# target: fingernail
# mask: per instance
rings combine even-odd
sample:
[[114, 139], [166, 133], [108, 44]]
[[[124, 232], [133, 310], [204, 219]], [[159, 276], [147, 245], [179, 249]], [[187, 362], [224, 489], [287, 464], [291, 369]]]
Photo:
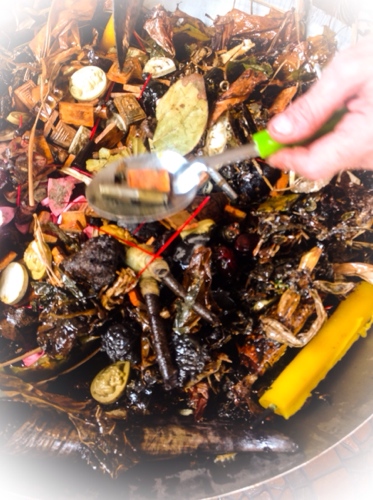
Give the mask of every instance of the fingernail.
[[272, 129], [278, 133], [283, 135], [287, 135], [292, 133], [294, 129], [292, 122], [284, 115], [283, 114], [279, 114], [273, 118], [271, 123]]

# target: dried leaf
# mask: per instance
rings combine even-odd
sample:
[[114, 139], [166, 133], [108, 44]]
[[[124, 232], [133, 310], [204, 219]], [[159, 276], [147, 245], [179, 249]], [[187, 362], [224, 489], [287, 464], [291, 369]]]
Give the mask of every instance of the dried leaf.
[[175, 49], [173, 43], [173, 32], [172, 23], [170, 18], [166, 10], [161, 5], [157, 5], [154, 9], [150, 18], [146, 21], [144, 25], [144, 29], [148, 32], [149, 36], [165, 51], [172, 56], [175, 56]]
[[181, 333], [189, 333], [194, 331], [201, 317], [192, 308], [196, 302], [203, 304], [210, 308], [211, 301], [209, 296], [212, 276], [210, 267], [211, 261], [211, 250], [203, 246], [198, 246], [194, 251], [190, 260], [188, 267], [184, 275], [183, 286], [187, 291], [187, 295], [185, 299], [176, 303], [177, 311], [173, 327], [174, 331]]
[[274, 101], [269, 109], [269, 116], [273, 116], [285, 110], [285, 109], [289, 104], [294, 97], [298, 89], [298, 84], [285, 88], [280, 92]]
[[232, 107], [245, 101], [255, 89], [258, 84], [266, 80], [267, 76], [261, 72], [255, 71], [249, 68], [243, 72], [237, 80], [233, 82], [229, 89], [220, 96], [216, 102], [211, 118], [211, 124], [215, 123], [221, 115], [223, 113]]
[[30, 383], [25, 382], [16, 376], [10, 375], [1, 370], [0, 371], [0, 388], [1, 386], [0, 396], [10, 398], [15, 401], [19, 401], [24, 402], [36, 407], [43, 408], [49, 407], [63, 413], [65, 412], [69, 414], [77, 413], [84, 415], [90, 403], [89, 401], [76, 401], [69, 397], [47, 392], [39, 389]]
[[67, 205], [70, 200], [72, 192], [76, 183], [76, 180], [69, 176], [70, 177], [58, 178], [59, 179], [49, 178], [48, 181], [48, 191], [49, 207], [52, 213], [56, 216], [60, 215], [65, 209]]
[[362, 262], [347, 262], [343, 263], [337, 263], [332, 266], [336, 275], [349, 276], [356, 276], [372, 284], [373, 284], [373, 264], [366, 263]]
[[177, 4], [177, 8], [172, 14], [171, 19], [174, 26], [174, 33], [187, 33], [190, 37], [200, 41], [208, 41], [211, 37], [213, 30], [209, 27], [201, 20], [190, 15], [184, 12], [179, 9], [179, 4]]
[[68, 0], [65, 2], [52, 2], [51, 9], [47, 25], [43, 26], [33, 39], [29, 42], [29, 46], [37, 59], [39, 60], [45, 56], [46, 49], [50, 46], [50, 42], [54, 40], [56, 41], [54, 49], [63, 49], [77, 43], [80, 46], [79, 30], [76, 21], [87, 21], [91, 20], [95, 12], [97, 5], [97, 0], [88, 1], [86, 0]]
[[216, 33], [213, 43], [214, 50], [222, 49], [226, 47], [231, 37], [236, 36], [245, 35], [265, 41], [270, 41], [276, 36], [287, 14], [285, 13], [273, 12], [266, 16], [252, 15], [237, 9], [232, 9], [225, 16], [217, 16], [215, 23]]
[[154, 149], [159, 151], [166, 150], [172, 150], [184, 155], [190, 152], [198, 143], [206, 127], [208, 116], [208, 106], [203, 76], [197, 74], [192, 74], [176, 82], [157, 103], [156, 114], [158, 123], [154, 134], [153, 143]]

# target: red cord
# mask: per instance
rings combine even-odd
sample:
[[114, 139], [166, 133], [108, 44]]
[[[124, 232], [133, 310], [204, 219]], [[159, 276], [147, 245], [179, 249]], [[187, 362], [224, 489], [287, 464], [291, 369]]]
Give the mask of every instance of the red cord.
[[143, 42], [143, 41], [136, 31], [134, 31], [133, 34], [141, 49], [145, 52], [146, 52], [146, 48]]
[[198, 206], [184, 222], [167, 240], [158, 250], [155, 254], [131, 241], [125, 239], [111, 233], [101, 228], [96, 226], [91, 226], [101, 232], [107, 234], [113, 237], [124, 244], [142, 251], [151, 257], [147, 264], [144, 267], [137, 275], [137, 277], [140, 277], [153, 261], [161, 256], [161, 255], [165, 250], [176, 238], [182, 231], [200, 212], [210, 200], [210, 196], [206, 196]]
[[137, 98], [138, 100], [141, 99], [142, 95], [143, 95], [144, 91], [152, 77], [153, 76], [149, 73], [140, 91], [140, 93], [138, 97]]
[[[91, 131], [89, 138], [89, 140], [92, 140], [94, 137], [96, 133], [101, 120], [101, 118], [98, 118], [95, 123], [94, 126]], [[106, 103], [110, 97], [111, 94], [114, 86], [115, 82], [111, 82], [104, 97], [104, 102]]]
[[126, 245], [137, 249], [153, 257], [154, 253], [144, 248], [129, 240], [127, 240], [111, 233], [110, 231], [105, 231], [105, 230], [101, 228], [96, 226], [92, 226], [92, 227], [105, 234], [107, 234], [113, 237], [119, 241], [120, 241]]
[[139, 224], [132, 233], [133, 235], [134, 233], [134, 235], [138, 233], [144, 225], [146, 223], [142, 222], [144, 223]]
[[143, 269], [139, 272], [137, 276], [140, 277], [143, 273], [155, 259], [159, 257], [164, 251], [175, 239], [182, 231], [198, 214], [204, 207], [208, 202], [210, 200], [210, 196], [206, 196], [199, 205], [186, 220], [170, 237], [159, 249], [148, 262]]
[[21, 184], [18, 184], [17, 187], [16, 205], [18, 207], [20, 206], [21, 202]]
[[98, 118], [95, 123], [91, 131], [89, 138], [89, 140], [92, 140], [94, 137], [96, 133], [98, 127], [101, 120], [102, 119]]
[[110, 97], [111, 94], [114, 86], [115, 84], [115, 82], [111, 82], [104, 97], [104, 102], [106, 103]]

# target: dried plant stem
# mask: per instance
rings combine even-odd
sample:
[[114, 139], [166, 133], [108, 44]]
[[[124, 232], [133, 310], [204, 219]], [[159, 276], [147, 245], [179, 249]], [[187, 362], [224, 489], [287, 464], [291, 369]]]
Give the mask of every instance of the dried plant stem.
[[0, 363], [0, 368], [6, 367], [16, 363], [23, 360], [23, 359], [32, 355], [42, 353], [43, 351], [42, 347], [38, 347], [36, 348], [31, 350], [16, 357], [2, 363]]
[[[181, 298], [185, 300], [187, 297], [187, 293], [183, 286], [179, 284], [171, 274], [167, 273], [166, 275], [162, 277], [162, 282], [176, 295]], [[216, 325], [220, 323], [217, 317], [203, 305], [195, 301], [190, 307], [197, 313], [205, 320], [211, 324]]]
[[44, 75], [46, 78], [46, 68], [44, 59], [47, 53], [50, 44], [51, 20], [51, 16], [57, 2], [58, 1], [54, 0], [51, 6], [50, 10], [48, 14], [48, 18], [46, 26], [46, 34], [44, 42], [43, 52], [43, 56], [41, 60], [42, 68], [42, 78], [40, 79], [41, 99], [41, 104], [32, 128], [30, 134], [28, 146], [28, 192], [29, 206], [34, 207], [35, 203], [33, 181], [33, 157], [34, 141], [37, 123], [39, 119], [42, 109], [44, 108], [45, 102], [48, 92], [44, 93]]
[[[38, 119], [37, 117], [31, 130], [28, 145], [28, 194], [29, 206], [33, 207], [35, 204], [34, 194], [33, 175], [33, 151], [34, 141], [36, 126]], [[39, 117], [39, 112], [38, 115]]]
[[177, 386], [177, 370], [174, 366], [169, 346], [168, 336], [165, 321], [160, 315], [159, 290], [157, 282], [154, 278], [142, 278], [140, 282], [140, 290], [145, 302], [149, 317], [153, 340], [153, 347], [155, 352], [159, 370], [163, 379], [165, 389], [169, 390]]
[[71, 372], [81, 366], [87, 362], [99, 353], [102, 347], [98, 347], [91, 353], [83, 359], [75, 364], [71, 367], [47, 379], [37, 382], [35, 382], [34, 386], [40, 386], [51, 381], [55, 380], [59, 377], [63, 375], [65, 375]]
[[34, 213], [34, 236], [37, 243], [38, 253], [39, 251], [39, 257], [45, 266], [47, 271], [48, 276], [53, 283], [57, 286], [62, 286], [62, 282], [54, 272], [48, 261], [45, 250], [45, 245], [46, 245], [40, 225], [39, 221], [36, 215]]
[[270, 190], [271, 191], [275, 190], [274, 189], [274, 188], [266, 176], [264, 175], [263, 174], [262, 170], [258, 162], [254, 159], [252, 159], [252, 162], [254, 166], [260, 175], [262, 176], [263, 180]]

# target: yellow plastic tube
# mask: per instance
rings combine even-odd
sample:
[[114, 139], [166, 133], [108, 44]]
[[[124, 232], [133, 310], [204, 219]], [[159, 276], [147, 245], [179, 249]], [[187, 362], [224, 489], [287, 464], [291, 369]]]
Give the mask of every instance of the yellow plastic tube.
[[355, 341], [361, 336], [365, 336], [373, 320], [373, 285], [366, 282], [362, 282], [356, 286], [353, 292], [342, 302], [313, 339], [302, 349], [277, 378], [265, 393], [259, 398], [259, 403], [265, 408], [272, 408], [275, 413], [287, 419], [299, 410], [311, 394], [311, 392], [326, 375], [331, 368], [341, 359]]

